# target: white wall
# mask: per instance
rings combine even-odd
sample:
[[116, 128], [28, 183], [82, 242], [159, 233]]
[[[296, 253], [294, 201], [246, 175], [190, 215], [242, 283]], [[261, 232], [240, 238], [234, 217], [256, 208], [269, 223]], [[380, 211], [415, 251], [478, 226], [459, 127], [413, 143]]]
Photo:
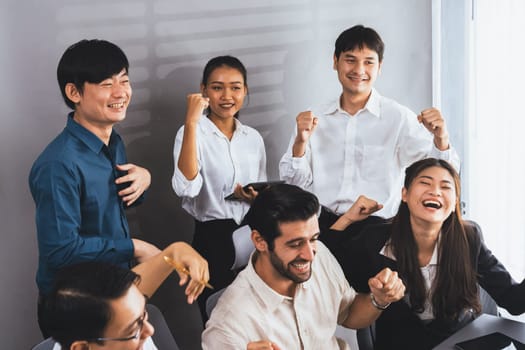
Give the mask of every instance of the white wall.
[[[249, 72], [250, 100], [240, 117], [244, 122], [257, 128], [264, 136], [268, 152], [270, 178], [277, 178], [277, 161], [287, 144], [296, 113], [311, 105], [338, 94], [340, 89], [332, 64], [333, 42], [342, 30], [359, 23], [376, 28], [386, 43], [385, 62], [377, 86], [381, 92], [418, 111], [431, 104], [431, 0], [355, 0], [303, 1], [299, 0], [191, 1], [129, 1], [111, 2], [99, 0], [11, 1], [0, 4], [0, 62], [3, 80], [0, 86], [1, 111], [0, 148], [0, 206], [2, 243], [0, 247], [0, 309], [2, 313], [0, 335], [5, 349], [26, 349], [41, 339], [35, 318], [37, 291], [34, 280], [38, 255], [34, 222], [34, 206], [28, 190], [27, 177], [32, 162], [49, 141], [63, 128], [67, 111], [60, 97], [55, 76], [58, 59], [68, 45], [82, 38], [103, 38], [115, 42], [125, 50], [130, 59], [134, 98], [126, 121], [118, 128], [127, 143], [129, 160], [150, 168], [154, 181], [146, 204], [128, 214], [134, 234], [163, 246], [174, 240], [191, 240], [192, 219], [180, 209], [180, 202], [171, 190], [170, 179], [173, 168], [171, 152], [174, 135], [183, 121], [185, 110], [185, 94], [196, 91], [204, 63], [214, 55], [235, 54], [246, 64]], [[160, 291], [157, 300], [165, 314], [182, 349], [198, 349], [200, 327], [197, 307], [186, 305], [173, 277]]]

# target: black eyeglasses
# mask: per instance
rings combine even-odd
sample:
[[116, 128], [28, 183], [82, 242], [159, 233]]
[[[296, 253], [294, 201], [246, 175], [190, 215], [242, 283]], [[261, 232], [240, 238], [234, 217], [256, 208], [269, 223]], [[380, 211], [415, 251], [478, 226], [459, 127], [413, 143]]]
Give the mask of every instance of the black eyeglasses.
[[129, 336], [125, 337], [104, 337], [89, 339], [86, 341], [90, 342], [94, 342], [115, 341], [119, 341], [121, 342], [139, 339], [141, 333], [144, 326], [144, 324], [147, 320], [148, 319], [148, 315], [147, 310], [145, 310], [143, 316], [139, 319], [137, 321], [138, 328], [134, 335]]

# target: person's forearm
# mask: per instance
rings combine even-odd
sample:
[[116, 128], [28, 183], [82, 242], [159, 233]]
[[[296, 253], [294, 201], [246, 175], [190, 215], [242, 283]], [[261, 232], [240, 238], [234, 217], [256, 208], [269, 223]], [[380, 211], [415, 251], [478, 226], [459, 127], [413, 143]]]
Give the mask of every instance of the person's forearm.
[[343, 231], [351, 225], [354, 221], [342, 215], [337, 220], [330, 228], [331, 229], [337, 231]]
[[133, 270], [142, 277], [137, 287], [145, 296], [151, 297], [159, 287], [173, 271], [173, 268], [164, 261], [164, 255], [169, 255], [170, 249], [174, 249], [173, 244], [153, 257], [135, 266]]
[[369, 294], [358, 293], [350, 308], [348, 317], [346, 319], [343, 323], [343, 326], [353, 329], [357, 329], [364, 328], [368, 326], [374, 322], [380, 315], [382, 311], [375, 307], [373, 305]]
[[434, 136], [434, 144], [438, 150], [439, 149], [441, 151], [445, 151], [449, 149], [450, 148], [450, 144], [448, 134], [447, 136], [441, 137]]
[[209, 276], [207, 261], [187, 243], [183, 242], [176, 242], [171, 244], [158, 254], [136, 266], [133, 270], [141, 276], [141, 282], [138, 288], [146, 295], [151, 296], [175, 268], [180, 278], [179, 284], [182, 285], [186, 284], [185, 293], [190, 304], [201, 294], [205, 287], [213, 287], [208, 284]]
[[296, 158], [303, 157], [306, 151], [306, 142], [304, 142], [296, 140], [293, 145], [292, 150], [292, 156]]
[[188, 124], [188, 122], [185, 126], [182, 144], [177, 165], [180, 170], [185, 177], [189, 180], [193, 180], [197, 176], [198, 172], [197, 147], [197, 124]]
[[140, 263], [148, 260], [160, 253], [161, 250], [159, 248], [152, 244], [143, 240], [135, 238], [132, 238], [133, 245], [134, 249], [134, 258]]

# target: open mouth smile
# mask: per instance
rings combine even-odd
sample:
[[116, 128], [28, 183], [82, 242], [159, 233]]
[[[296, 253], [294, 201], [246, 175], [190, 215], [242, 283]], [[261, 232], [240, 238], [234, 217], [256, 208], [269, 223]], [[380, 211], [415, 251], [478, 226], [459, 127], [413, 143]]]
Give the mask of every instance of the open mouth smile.
[[303, 263], [293, 262], [295, 263], [291, 263], [291, 266], [300, 271], [305, 272], [309, 270], [310, 264], [309, 262], [301, 262]]
[[428, 208], [441, 209], [443, 205], [440, 202], [431, 200], [425, 200], [427, 201], [423, 201], [423, 205]]

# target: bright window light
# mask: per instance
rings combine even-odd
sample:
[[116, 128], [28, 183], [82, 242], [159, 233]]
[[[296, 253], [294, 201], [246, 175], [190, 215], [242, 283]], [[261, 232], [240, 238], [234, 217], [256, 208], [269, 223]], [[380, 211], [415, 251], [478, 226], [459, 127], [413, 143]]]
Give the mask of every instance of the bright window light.
[[471, 112], [465, 133], [469, 141], [469, 178], [465, 182], [469, 188], [468, 217], [479, 223], [484, 233], [486, 244], [511, 273], [516, 280], [521, 281], [525, 276], [525, 87], [525, 64], [521, 61], [525, 54], [524, 36], [525, 30], [525, 0], [475, 0], [474, 5], [474, 17], [471, 40], [472, 48], [471, 80], [470, 84]]

